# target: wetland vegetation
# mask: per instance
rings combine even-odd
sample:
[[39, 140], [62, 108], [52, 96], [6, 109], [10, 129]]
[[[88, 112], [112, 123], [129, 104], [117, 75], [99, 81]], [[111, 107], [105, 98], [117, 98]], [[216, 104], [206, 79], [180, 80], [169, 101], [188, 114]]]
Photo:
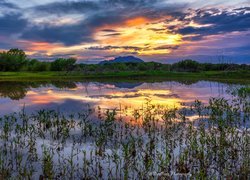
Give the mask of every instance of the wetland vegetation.
[[197, 100], [190, 104], [182, 104], [181, 108], [166, 106], [159, 104], [155, 104], [148, 98], [141, 107], [130, 110], [123, 108], [106, 109], [101, 107], [93, 108], [89, 106], [82, 112], [67, 114], [59, 111], [46, 109], [33, 112], [26, 112], [25, 106], [22, 111], [2, 116], [0, 120], [0, 138], [1, 142], [0, 157], [0, 175], [2, 179], [123, 179], [143, 179], [147, 178], [158, 179], [184, 178], [199, 179], [225, 178], [234, 179], [248, 179], [250, 174], [250, 132], [249, 128], [250, 114], [250, 102], [249, 87], [231, 88], [229, 91], [231, 98], [212, 98], [206, 103]]

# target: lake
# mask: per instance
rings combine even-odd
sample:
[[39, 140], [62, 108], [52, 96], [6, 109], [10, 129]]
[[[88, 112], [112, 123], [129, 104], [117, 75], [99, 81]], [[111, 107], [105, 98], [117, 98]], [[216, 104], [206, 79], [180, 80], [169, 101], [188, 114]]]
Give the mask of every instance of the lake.
[[149, 100], [154, 104], [159, 104], [174, 107], [180, 107], [184, 104], [189, 104], [197, 100], [207, 103], [210, 97], [220, 97], [231, 98], [227, 91], [231, 88], [240, 86], [241, 85], [223, 83], [212, 81], [184, 82], [167, 81], [151, 83], [143, 82], [132, 82], [134, 83], [124, 82], [62, 82], [58, 81], [49, 83], [43, 82], [0, 82], [0, 113], [1, 115], [19, 111], [25, 107], [26, 112], [31, 112], [43, 109], [53, 109], [65, 112], [77, 112], [89, 107], [94, 108], [99, 107], [103, 109], [123, 108], [132, 109], [141, 107]]
[[243, 179], [248, 177], [250, 166], [250, 156], [249, 152], [250, 146], [250, 101], [249, 91], [244, 85], [211, 81], [179, 81], [145, 82], [136, 81], [120, 82], [89, 82], [56, 81], [52, 82], [0, 82], [0, 177], [16, 179], [128, 179], [176, 179], [183, 178], [206, 179], [233, 177]]

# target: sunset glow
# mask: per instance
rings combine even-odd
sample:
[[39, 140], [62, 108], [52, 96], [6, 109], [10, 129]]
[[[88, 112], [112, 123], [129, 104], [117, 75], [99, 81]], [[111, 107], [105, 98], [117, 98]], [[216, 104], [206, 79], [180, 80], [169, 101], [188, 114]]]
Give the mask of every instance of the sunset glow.
[[250, 0], [126, 0], [0, 0], [0, 166], [0, 179], [156, 179], [247, 179], [250, 175], [250, 159], [248, 147], [250, 133]]
[[[84, 87], [80, 86], [76, 89], [71, 89], [68, 93], [65, 91], [61, 91], [49, 89], [41, 92], [42, 93], [37, 93], [33, 91], [29, 91], [27, 94], [28, 103], [25, 104], [28, 106], [33, 104], [40, 105], [45, 105], [51, 103], [51, 102], [56, 103], [61, 103], [68, 99], [80, 101], [85, 102], [96, 104], [101, 107], [105, 109], [116, 108], [122, 104], [123, 108], [127, 108], [132, 110], [135, 108], [141, 108], [149, 100], [152, 104], [164, 106], [170, 108], [179, 108], [182, 100], [175, 97], [171, 97], [172, 91], [163, 90], [159, 89], [160, 90], [143, 89], [133, 92], [112, 91], [108, 91], [108, 89], [104, 89], [105, 91], [102, 96], [96, 96], [95, 91], [96, 86], [91, 86], [93, 93], [91, 94], [86, 94], [82, 93], [83, 88]], [[127, 111], [131, 113], [133, 112]]]
[[16, 47], [25, 50], [30, 57], [43, 60], [49, 58], [67, 56], [77, 57], [79, 62], [96, 62], [122, 55], [132, 55], [140, 57], [147, 61], [157, 61], [166, 63], [170, 60], [181, 60], [187, 57], [203, 57], [204, 60], [216, 58], [219, 55], [224, 55], [230, 57], [236, 62], [240, 59], [246, 59], [250, 57], [249, 50], [249, 35], [250, 31], [249, 20], [249, 3], [243, 0], [230, 1], [208, 2], [192, 1], [192, 3], [186, 0], [180, 0], [173, 3], [167, 0], [159, 1], [109, 1], [64, 1], [49, 0], [45, 1], [23, 1], [5, 0], [0, 5], [0, 23], [2, 27], [0, 29], [0, 49], [5, 50]]
[[[127, 51], [125, 52], [136, 52], [140, 55], [151, 55], [164, 54], [168, 54], [172, 51], [166, 47], [168, 46], [170, 47], [172, 46], [176, 46], [181, 44], [182, 36], [181, 34], [174, 34], [165, 29], [165, 24], [161, 22], [159, 23], [149, 23], [149, 20], [141, 18], [132, 19], [127, 21], [119, 27], [112, 28], [118, 33], [113, 36], [106, 32], [100, 31], [95, 34], [95, 39], [98, 40], [102, 47], [109, 46], [116, 46], [122, 48], [117, 48], [118, 53], [119, 52]], [[125, 49], [123, 47], [128, 45], [132, 47]], [[104, 28], [109, 28], [108, 26]]]

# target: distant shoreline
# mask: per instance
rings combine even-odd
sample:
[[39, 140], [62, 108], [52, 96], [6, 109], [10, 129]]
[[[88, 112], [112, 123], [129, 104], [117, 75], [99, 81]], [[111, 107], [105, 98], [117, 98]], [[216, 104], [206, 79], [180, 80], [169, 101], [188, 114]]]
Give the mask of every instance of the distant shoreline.
[[250, 83], [250, 72], [246, 71], [243, 72], [239, 71], [213, 71], [191, 72], [180, 72], [158, 71], [142, 71], [138, 72], [128, 71], [114, 72], [98, 73], [86, 74], [79, 72], [54, 72], [50, 71], [48, 72], [0, 72], [0, 81], [28, 81], [51, 80], [59, 80], [57, 81], [64, 80], [96, 80], [109, 79], [111, 80], [115, 78], [115, 80], [134, 80], [138, 79], [165, 80], [171, 79], [170, 80], [178, 79], [189, 80], [222, 80], [232, 82], [236, 81], [240, 81]]

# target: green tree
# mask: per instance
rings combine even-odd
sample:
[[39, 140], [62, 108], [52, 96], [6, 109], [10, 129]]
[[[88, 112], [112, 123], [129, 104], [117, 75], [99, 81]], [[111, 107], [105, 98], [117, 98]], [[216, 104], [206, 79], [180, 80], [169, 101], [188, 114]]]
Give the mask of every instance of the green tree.
[[187, 59], [189, 60], [184, 60], [179, 62], [172, 65], [172, 70], [181, 71], [195, 72], [199, 71], [199, 68], [200, 64], [196, 61], [191, 60]]
[[0, 53], [0, 70], [3, 71], [17, 71], [21, 70], [23, 66], [27, 64], [28, 60], [26, 55], [24, 51], [19, 49], [10, 49], [9, 51]]
[[73, 70], [75, 64], [77, 60], [74, 58], [70, 58], [66, 59], [62, 58], [60, 58], [51, 63], [51, 70], [54, 71], [69, 71]]

